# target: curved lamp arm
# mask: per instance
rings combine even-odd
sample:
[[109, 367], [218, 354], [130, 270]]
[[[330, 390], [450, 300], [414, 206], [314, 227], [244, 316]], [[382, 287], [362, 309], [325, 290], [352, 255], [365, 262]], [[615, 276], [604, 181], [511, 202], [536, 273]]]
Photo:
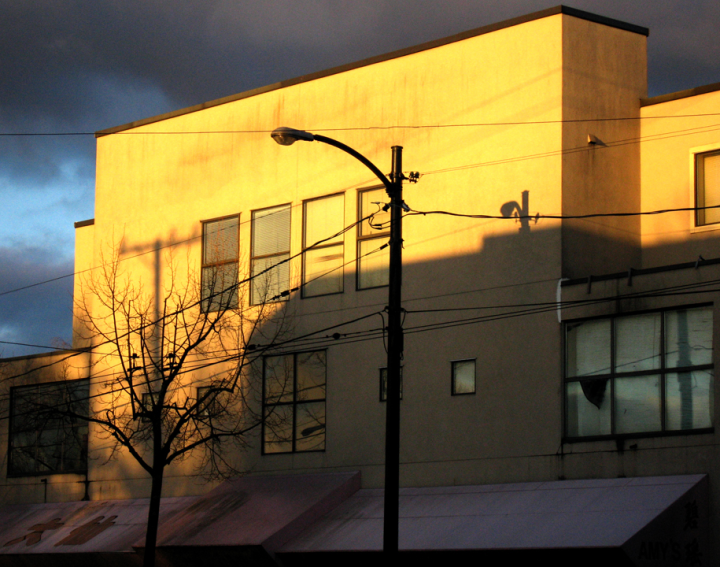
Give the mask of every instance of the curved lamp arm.
[[362, 163], [375, 174], [378, 179], [382, 182], [389, 194], [393, 189], [394, 185], [373, 163], [364, 156], [352, 148], [334, 139], [321, 135], [286, 127], [278, 127], [270, 135], [278, 144], [288, 146], [299, 140], [308, 142], [317, 141], [333, 146], [349, 154]]

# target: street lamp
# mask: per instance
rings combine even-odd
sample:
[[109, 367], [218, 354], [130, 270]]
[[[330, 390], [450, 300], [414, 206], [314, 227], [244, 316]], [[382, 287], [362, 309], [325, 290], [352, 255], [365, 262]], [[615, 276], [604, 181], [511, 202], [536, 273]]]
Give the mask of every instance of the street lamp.
[[387, 386], [386, 417], [385, 480], [383, 548], [384, 553], [396, 554], [398, 550], [399, 498], [399, 453], [400, 431], [400, 366], [403, 349], [403, 332], [401, 324], [402, 237], [402, 213], [404, 204], [402, 198], [402, 146], [392, 146], [392, 171], [389, 179], [370, 161], [357, 151], [334, 139], [322, 135], [280, 126], [271, 133], [272, 138], [280, 145], [290, 145], [297, 141], [318, 141], [335, 147], [351, 155], [370, 169], [383, 184], [390, 199], [391, 220], [388, 312]]

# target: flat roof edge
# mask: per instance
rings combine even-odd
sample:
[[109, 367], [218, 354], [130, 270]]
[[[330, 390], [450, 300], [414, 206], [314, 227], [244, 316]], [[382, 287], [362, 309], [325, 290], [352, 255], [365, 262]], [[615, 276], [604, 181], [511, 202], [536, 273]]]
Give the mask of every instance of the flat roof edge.
[[[66, 355], [77, 355], [91, 352], [91, 348], [72, 349], [60, 349], [50, 350], [47, 352], [22, 355], [0, 358], [0, 362], [4, 363], [9, 362], [15, 362], [25, 360], [46, 357]], [[40, 368], [37, 368], [31, 371], [40, 370]], [[37, 347], [41, 349], [46, 347]]]
[[681, 99], [700, 95], [720, 90], [720, 82], [714, 83], [672, 93], [646, 98], [641, 98], [640, 103], [641, 107], [649, 106], [662, 103]]
[[83, 227], [94, 225], [95, 221], [94, 217], [93, 219], [82, 220], [84, 221], [79, 221], [74, 223], [74, 228], [77, 229]]
[[649, 35], [649, 29], [566, 6], [561, 5], [462, 32], [446, 37], [346, 64], [315, 72], [210, 101], [110, 128], [95, 132], [96, 138], [124, 131], [243, 99], [333, 75], [420, 52], [525, 23], [559, 14], [564, 14], [596, 23], [647, 36]]

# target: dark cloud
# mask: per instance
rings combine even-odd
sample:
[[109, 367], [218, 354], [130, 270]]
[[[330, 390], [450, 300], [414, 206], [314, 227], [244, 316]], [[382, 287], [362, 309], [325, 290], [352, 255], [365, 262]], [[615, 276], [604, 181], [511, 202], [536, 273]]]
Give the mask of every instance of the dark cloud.
[[[50, 346], [57, 337], [70, 343], [72, 336], [72, 294], [73, 280], [72, 276], [46, 284], [33, 287], [7, 295], [0, 296], [0, 341], [30, 343]], [[13, 248], [0, 248], [0, 293], [65, 276], [73, 273], [73, 261], [64, 259], [59, 252], [45, 248], [17, 246]], [[0, 355], [4, 357], [24, 355], [43, 351], [42, 349], [25, 347], [0, 343]]]

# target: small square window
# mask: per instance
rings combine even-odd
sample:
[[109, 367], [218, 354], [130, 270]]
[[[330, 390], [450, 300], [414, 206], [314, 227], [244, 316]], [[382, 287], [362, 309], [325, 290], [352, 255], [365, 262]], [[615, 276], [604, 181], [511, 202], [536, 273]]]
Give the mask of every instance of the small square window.
[[476, 360], [468, 360], [454, 361], [451, 363], [452, 369], [452, 395], [460, 395], [475, 394], [476, 390], [476, 379], [475, 374]]
[[696, 201], [698, 209], [696, 220], [698, 226], [701, 226], [720, 223], [720, 208], [708, 209], [703, 209], [703, 207], [714, 207], [720, 205], [720, 150], [706, 153], [696, 154], [695, 159], [695, 179]]
[[197, 388], [197, 400], [201, 401], [197, 408], [197, 417], [206, 420], [217, 415], [221, 409], [219, 401], [217, 397], [219, 392], [215, 388], [215, 393], [212, 393], [213, 388], [209, 386]]
[[[387, 400], [387, 368], [380, 368], [379, 377], [380, 375], [380, 401], [383, 402]], [[400, 399], [403, 400], [403, 367], [400, 367]]]
[[159, 400], [159, 393], [149, 393], [147, 392], [142, 394], [141, 402], [142, 406], [141, 411], [141, 418], [143, 422], [150, 422], [151, 420], [149, 415], [153, 410], [157, 404]]

